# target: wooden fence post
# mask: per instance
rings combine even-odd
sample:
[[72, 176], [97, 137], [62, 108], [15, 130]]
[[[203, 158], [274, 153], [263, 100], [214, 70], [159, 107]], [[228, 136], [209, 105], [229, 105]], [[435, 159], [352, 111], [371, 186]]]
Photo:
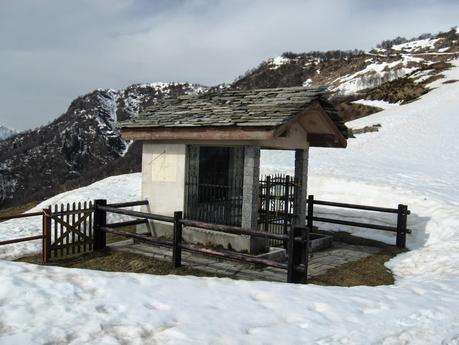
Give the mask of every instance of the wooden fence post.
[[309, 195], [308, 197], [307, 206], [307, 226], [310, 232], [314, 231], [313, 230], [313, 222], [314, 204], [314, 197], [313, 195]]
[[176, 211], [175, 213], [174, 211], [173, 240], [173, 251], [172, 260], [175, 268], [181, 267], [181, 262], [182, 246], [181, 248], [182, 240], [182, 223], [180, 222], [184, 214], [180, 211]]
[[407, 205], [398, 204], [397, 223], [397, 229], [396, 242], [396, 246], [400, 248], [406, 248], [406, 243], [407, 221], [408, 209]]
[[305, 252], [305, 243], [307, 246], [307, 243], [295, 241], [295, 237], [300, 237], [304, 239], [304, 235], [305, 229], [300, 227], [295, 227], [290, 230], [289, 235], [288, 248], [288, 252], [287, 283], [304, 283], [304, 272], [299, 272], [296, 268], [300, 265], [304, 258]]
[[50, 258], [51, 250], [51, 207], [50, 207], [43, 209], [42, 224], [42, 233], [43, 237], [42, 244], [42, 259], [43, 263], [48, 263]]
[[104, 226], [107, 224], [106, 211], [99, 209], [99, 206], [106, 206], [108, 202], [104, 199], [98, 199], [94, 201], [94, 229], [93, 227], [94, 233], [94, 251], [102, 250], [106, 248], [106, 233], [100, 229]]

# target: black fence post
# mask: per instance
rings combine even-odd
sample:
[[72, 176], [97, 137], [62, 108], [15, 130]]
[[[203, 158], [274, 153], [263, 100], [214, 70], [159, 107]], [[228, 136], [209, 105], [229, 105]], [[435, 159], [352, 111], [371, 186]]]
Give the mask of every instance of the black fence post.
[[408, 210], [407, 205], [398, 204], [397, 223], [397, 229], [396, 242], [396, 246], [400, 248], [406, 248], [406, 240], [407, 224], [407, 220]]
[[172, 257], [173, 263], [175, 268], [181, 267], [181, 262], [182, 246], [181, 248], [182, 240], [182, 225], [181, 220], [184, 214], [180, 211], [176, 211], [175, 213], [174, 211], [174, 222], [173, 229], [174, 227], [173, 238], [173, 253]]
[[289, 234], [288, 249], [288, 256], [287, 279], [288, 283], [304, 283], [304, 273], [298, 270], [297, 269], [301, 263], [304, 257], [304, 249], [305, 243], [303, 242], [295, 241], [295, 238], [298, 237], [303, 238], [304, 228], [295, 227], [290, 230]]
[[107, 222], [106, 211], [100, 209], [99, 206], [106, 206], [108, 202], [104, 199], [98, 199], [94, 201], [94, 227], [93, 231], [94, 235], [94, 251], [102, 250], [106, 248], [106, 233], [100, 229], [101, 227], [106, 226]]
[[51, 207], [48, 207], [43, 209], [43, 215], [42, 222], [43, 220], [42, 231], [43, 238], [42, 247], [42, 259], [43, 263], [48, 263], [51, 255], [51, 225], [52, 227], [51, 220]]
[[308, 271], [309, 256], [310, 242], [310, 228], [308, 227], [303, 227], [301, 228], [300, 228], [302, 232], [302, 237], [304, 241], [302, 245], [302, 250], [303, 256], [302, 254], [302, 259], [304, 266], [304, 276], [303, 283], [307, 283]]
[[309, 231], [313, 231], [313, 222], [314, 204], [314, 197], [313, 195], [309, 195], [308, 197], [307, 204], [307, 224], [306, 224], [309, 230]]

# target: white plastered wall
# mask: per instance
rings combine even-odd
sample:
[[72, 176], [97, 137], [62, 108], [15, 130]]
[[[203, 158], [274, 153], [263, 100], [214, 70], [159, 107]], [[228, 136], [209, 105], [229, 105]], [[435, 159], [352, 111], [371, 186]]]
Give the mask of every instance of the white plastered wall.
[[184, 196], [185, 190], [185, 162], [186, 144], [165, 144], [144, 142], [143, 146], [142, 161], [142, 199], [147, 199], [149, 202], [148, 211], [155, 214], [169, 216], [173, 216], [174, 211], [183, 211]]

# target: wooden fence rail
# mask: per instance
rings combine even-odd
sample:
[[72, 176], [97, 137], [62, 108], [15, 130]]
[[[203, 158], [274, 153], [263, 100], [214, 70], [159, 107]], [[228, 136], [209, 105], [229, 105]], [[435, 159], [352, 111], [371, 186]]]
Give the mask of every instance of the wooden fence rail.
[[[335, 202], [319, 200], [314, 199], [314, 195], [309, 195], [307, 205], [308, 206], [307, 213], [307, 226], [309, 229], [313, 229], [314, 221], [364, 228], [387, 231], [396, 233], [396, 246], [400, 248], [406, 248], [406, 234], [411, 233], [411, 229], [407, 229], [407, 217], [410, 213], [407, 206], [399, 203], [398, 208], [390, 208], [370, 206]], [[314, 205], [320, 205], [334, 207], [354, 209], [368, 211], [397, 214], [396, 226], [389, 226], [377, 224], [358, 222], [325, 217], [318, 217], [314, 216]]]
[[38, 211], [40, 212], [26, 213], [19, 214], [7, 216], [0, 216], [0, 221], [4, 221], [14, 219], [32, 217], [36, 216], [40, 216], [42, 215], [42, 211]]
[[5, 245], [12, 244], [29, 241], [38, 240], [42, 239], [42, 248], [43, 246], [42, 255], [42, 262], [47, 263], [50, 258], [46, 255], [48, 251], [45, 251], [47, 243], [47, 236], [45, 226], [44, 227], [45, 221], [45, 215], [44, 211], [38, 211], [40, 212], [35, 212], [19, 214], [12, 215], [8, 216], [4, 216], [0, 217], [0, 221], [7, 221], [7, 220], [24, 218], [42, 216], [42, 234], [40, 235], [30, 236], [0, 241], [0, 246]]
[[[309, 230], [305, 227], [293, 228], [288, 234], [271, 234], [256, 230], [247, 229], [226, 225], [220, 225], [184, 219], [181, 212], [175, 212], [174, 217], [170, 217], [148, 213], [121, 209], [107, 205], [106, 200], [96, 200], [94, 206], [94, 228], [95, 250], [103, 250], [106, 246], [106, 233], [118, 235], [148, 243], [172, 248], [172, 262], [176, 268], [182, 266], [182, 250], [200, 254], [255, 264], [260, 264], [287, 270], [287, 283], [306, 283], [307, 279]], [[289, 242], [289, 258], [286, 264], [271, 260], [256, 257], [246, 254], [224, 250], [215, 250], [183, 242], [183, 225], [221, 232], [282, 240]], [[107, 212], [141, 218], [173, 223], [173, 241], [155, 238], [141, 234], [136, 234], [115, 230], [119, 223], [107, 224]]]

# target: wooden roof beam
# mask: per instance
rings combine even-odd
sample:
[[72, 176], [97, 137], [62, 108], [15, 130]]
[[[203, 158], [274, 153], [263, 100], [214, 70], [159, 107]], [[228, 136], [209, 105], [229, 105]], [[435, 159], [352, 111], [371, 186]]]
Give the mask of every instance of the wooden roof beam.
[[255, 128], [223, 127], [185, 127], [181, 128], [157, 127], [155, 128], [122, 128], [121, 133], [124, 140], [168, 140], [172, 141], [195, 140], [205, 141], [206, 140], [218, 140], [232, 140], [236, 141], [251, 140], [269, 140], [275, 138], [274, 128], [253, 127]]

